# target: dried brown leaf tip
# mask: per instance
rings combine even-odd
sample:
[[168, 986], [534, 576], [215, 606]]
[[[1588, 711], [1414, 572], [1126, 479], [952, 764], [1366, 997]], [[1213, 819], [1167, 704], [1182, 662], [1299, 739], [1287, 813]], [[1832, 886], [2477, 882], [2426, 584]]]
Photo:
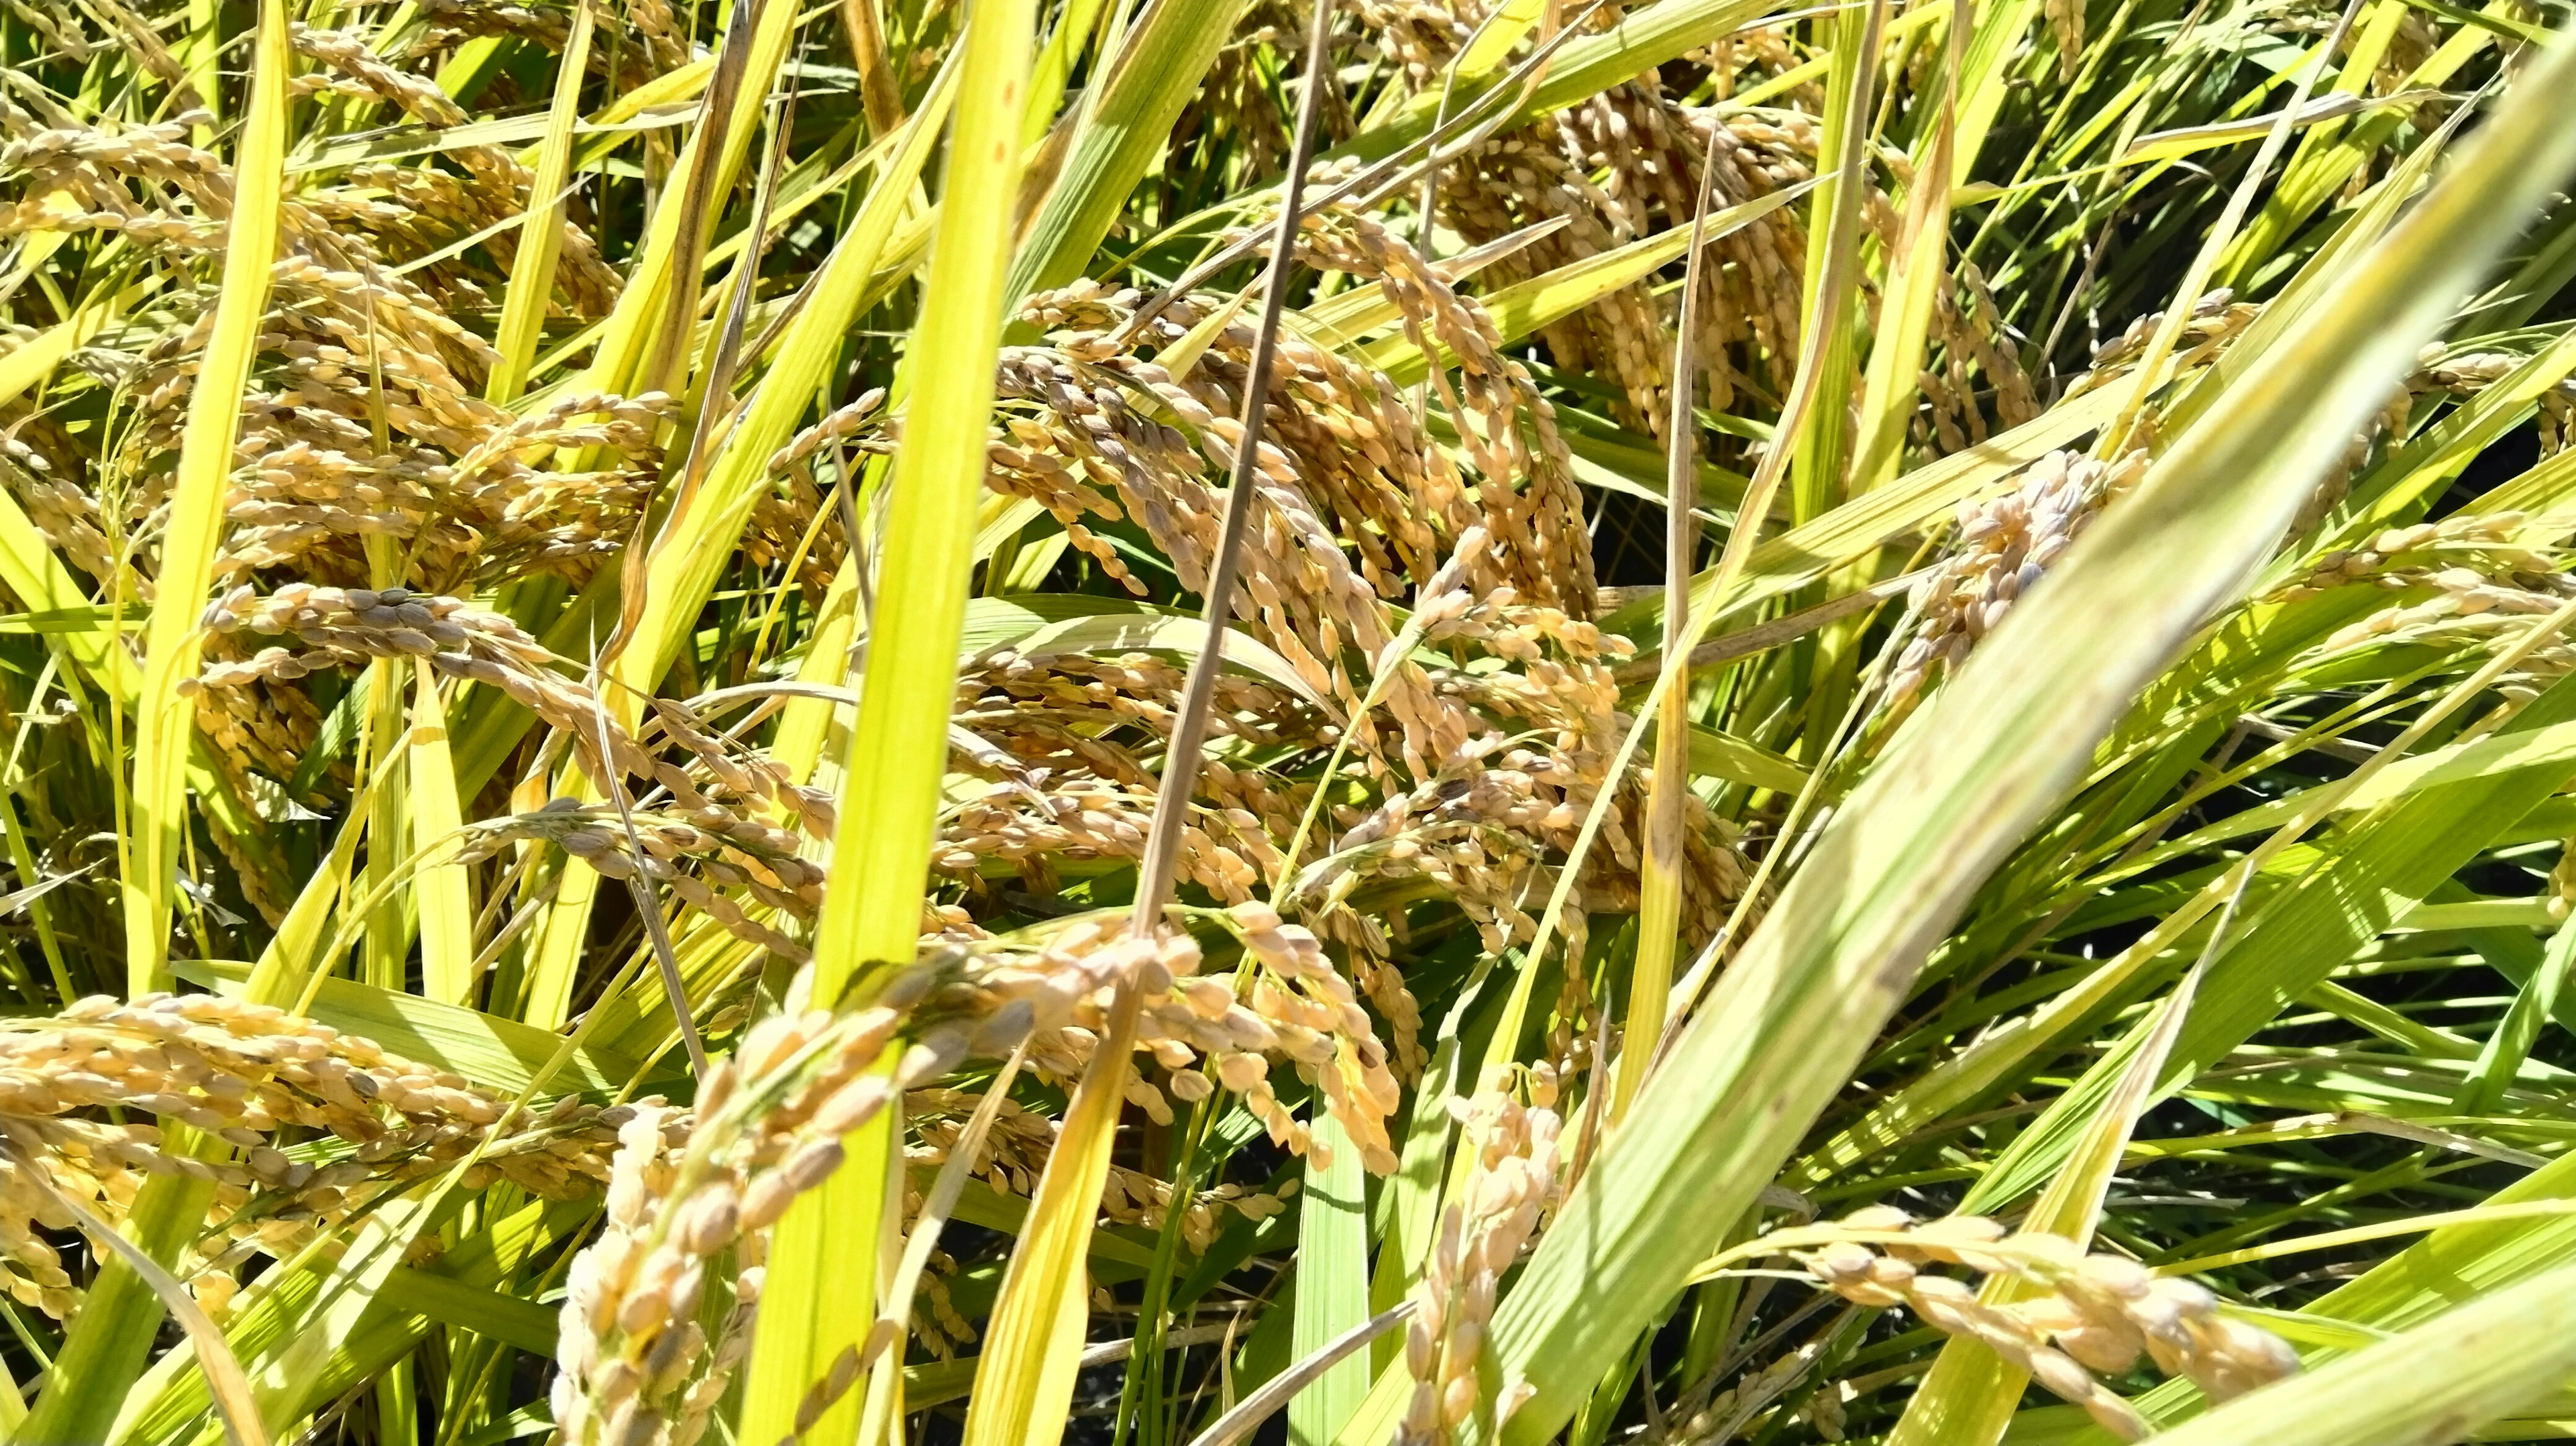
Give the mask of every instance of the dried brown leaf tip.
[[[2092, 1252], [2063, 1236], [2014, 1231], [1987, 1217], [1955, 1216], [1920, 1222], [1895, 1207], [1870, 1207], [1838, 1222], [1856, 1235], [1797, 1256], [1822, 1283], [1857, 1305], [1905, 1308], [1943, 1333], [1975, 1339], [2062, 1399], [2082, 1407], [2103, 1427], [2133, 1441], [2147, 1433], [2147, 1423], [2131, 1404], [2096, 1378], [2127, 1374], [2143, 1355], [2167, 1375], [2186, 1376], [2217, 1402], [2296, 1372], [2297, 1352], [2273, 1333], [2222, 1310], [2211, 1291], [2187, 1280], [2158, 1276], [2128, 1257]], [[1961, 1279], [1924, 1272], [1932, 1264], [1960, 1265], [1989, 1279], [2014, 1281], [2019, 1291], [1980, 1291]]]

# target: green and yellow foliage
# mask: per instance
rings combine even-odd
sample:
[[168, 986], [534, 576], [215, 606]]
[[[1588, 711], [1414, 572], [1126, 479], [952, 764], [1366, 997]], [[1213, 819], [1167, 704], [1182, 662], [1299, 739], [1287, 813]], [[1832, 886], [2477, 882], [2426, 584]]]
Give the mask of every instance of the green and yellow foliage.
[[2576, 1433], [2576, 122], [2563, 0], [1593, 0], [0, 0], [0, 1355], [0, 1439], [34, 1444], [1093, 1446], [2057, 1446], [2159, 1435], [2192, 1446], [2543, 1440]]

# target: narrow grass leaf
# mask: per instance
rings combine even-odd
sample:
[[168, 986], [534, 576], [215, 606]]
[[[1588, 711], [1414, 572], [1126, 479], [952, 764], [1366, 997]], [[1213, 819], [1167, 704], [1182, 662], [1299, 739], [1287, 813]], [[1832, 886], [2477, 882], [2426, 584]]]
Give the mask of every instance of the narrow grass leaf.
[[194, 727], [182, 685], [195, 677], [201, 642], [199, 624], [222, 539], [225, 504], [243, 398], [256, 352], [278, 246], [291, 60], [284, 0], [262, 0], [253, 62], [250, 104], [236, 151], [234, 203], [212, 333], [194, 382], [169, 511], [136, 708], [133, 836], [123, 884], [128, 987], [134, 993], [169, 987], [169, 921], [187, 818], [186, 763]]
[[[903, 582], [878, 597], [830, 869], [815, 938], [814, 996], [830, 1003], [878, 968], [911, 959], [948, 746], [948, 713], [964, 616], [1006, 295], [1010, 215], [1021, 160], [1016, 135], [1036, 20], [1033, 0], [995, 0], [974, 10], [960, 51], [958, 100], [917, 347], [909, 357], [911, 394], [884, 539], [883, 576]], [[873, 1320], [877, 1234], [890, 1141], [879, 1130], [824, 1187], [799, 1198], [780, 1225], [763, 1328], [755, 1339], [741, 1428], [744, 1439], [768, 1441], [793, 1433], [798, 1405], [840, 1350], [860, 1344]], [[844, 1397], [817, 1429], [837, 1437], [853, 1431], [862, 1402]], [[1085, 1148], [1069, 1124], [1057, 1152], [1077, 1158]], [[987, 1336], [987, 1353], [1007, 1338], [999, 1318]], [[935, 112], [911, 122], [925, 138], [938, 124]], [[774, 371], [762, 393], [786, 383]], [[811, 388], [791, 395], [799, 410]]]

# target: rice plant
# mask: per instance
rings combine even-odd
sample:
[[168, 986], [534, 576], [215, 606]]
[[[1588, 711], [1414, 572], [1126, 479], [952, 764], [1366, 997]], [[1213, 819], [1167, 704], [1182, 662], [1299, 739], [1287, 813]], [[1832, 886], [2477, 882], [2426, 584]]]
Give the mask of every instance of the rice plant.
[[0, 1439], [26, 1443], [740, 1446], [2100, 1446], [2328, 1446], [2563, 1439], [2576, 1421], [2576, 46], [2557, 0], [870, 0], [7, 0], [0, 8], [0, 608]]

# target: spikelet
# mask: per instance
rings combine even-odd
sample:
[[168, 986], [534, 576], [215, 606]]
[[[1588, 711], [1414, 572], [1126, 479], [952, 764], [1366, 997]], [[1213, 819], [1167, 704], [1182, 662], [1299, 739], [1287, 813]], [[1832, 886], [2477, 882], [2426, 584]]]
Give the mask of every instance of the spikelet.
[[2058, 58], [2058, 79], [2061, 84], [2073, 82], [2082, 64], [2085, 41], [2085, 0], [2044, 0], [2044, 15], [2055, 44]]
[[1957, 513], [1955, 549], [1913, 588], [1912, 627], [1901, 636], [1882, 706], [1891, 717], [1903, 717], [1935, 675], [1953, 671], [2105, 506], [2127, 491], [2146, 470], [2147, 454], [2141, 449], [2110, 465], [2073, 452], [2053, 452], [2030, 465], [2010, 489], [1983, 503], [1962, 503]]
[[[1426, 876], [1454, 894], [1495, 950], [1536, 930], [1521, 904], [1549, 852], [1569, 847], [1618, 743], [1617, 686], [1609, 667], [1629, 646], [1589, 623], [1579, 507], [1562, 480], [1561, 444], [1521, 365], [1498, 352], [1490, 321], [1415, 252], [1374, 223], [1338, 213], [1312, 218], [1301, 242], [1311, 259], [1382, 285], [1412, 338], [1468, 358], [1457, 406], [1494, 445], [1465, 447], [1467, 467], [1425, 437], [1399, 387], [1335, 354], [1283, 337], [1259, 467], [1255, 526], [1245, 545], [1242, 629], [1288, 666], [1220, 678], [1210, 733], [1262, 746], [1330, 746], [1345, 727], [1376, 803], [1331, 811], [1339, 835], [1298, 881], [1275, 876], [1304, 803], [1216, 760], [1206, 769], [1181, 851], [1185, 876], [1229, 904], [1269, 891], [1354, 958], [1350, 971], [1394, 1027], [1396, 1066], [1417, 1067], [1416, 1015], [1379, 925], [1339, 903], [1360, 878]], [[1029, 298], [1023, 317], [1051, 331], [1044, 346], [1005, 347], [998, 372], [1005, 421], [988, 448], [990, 486], [1048, 508], [1070, 543], [1113, 578], [1126, 576], [1116, 550], [1085, 525], [1090, 519], [1134, 520], [1190, 587], [1202, 583], [1219, 505], [1205, 475], [1227, 463], [1253, 333], [1241, 321], [1219, 330], [1180, 381], [1136, 353], [1177, 343], [1217, 302], [1185, 297], [1144, 318], [1137, 293], [1081, 282]], [[1052, 889], [1058, 861], [1137, 857], [1151, 828], [1152, 756], [1168, 733], [1182, 672], [1147, 653], [1092, 656], [1009, 647], [962, 670], [956, 720], [993, 750], [959, 759], [992, 783], [943, 825], [936, 866], [970, 879], [1001, 862], [1038, 890]], [[1726, 830], [1694, 809], [1684, 922], [1696, 939], [1714, 933], [1745, 874]], [[1640, 785], [1623, 779], [1585, 907], [1617, 910], [1633, 894]], [[838, 441], [876, 447], [900, 432], [866, 396], [793, 441], [772, 464], [793, 473]], [[1498, 657], [1504, 667], [1431, 667], [1390, 657], [1393, 602], [1410, 582], [1437, 619], [1426, 640], [1459, 658]], [[1343, 722], [1369, 687], [1352, 656], [1391, 666], [1379, 708]]]
[[[2219, 288], [2204, 295], [2194, 306], [2184, 325], [2177, 349], [2185, 353], [2213, 351], [2242, 333], [2259, 311], [2255, 305], [2237, 301], [2231, 288]], [[2120, 335], [2096, 347], [2089, 372], [2069, 385], [2067, 397], [2081, 395], [2124, 376], [2144, 352], [2151, 337], [2162, 324], [2166, 313], [2159, 311], [2135, 318]]]
[[[81, 1000], [53, 1019], [10, 1020], [0, 1031], [0, 1126], [65, 1194], [120, 1223], [145, 1175], [183, 1173], [214, 1185], [208, 1236], [186, 1275], [223, 1275], [256, 1250], [280, 1258], [381, 1196], [482, 1150], [465, 1181], [474, 1189], [502, 1180], [555, 1199], [587, 1194], [606, 1174], [606, 1147], [621, 1117], [568, 1097], [542, 1118], [509, 1114], [509, 1101], [452, 1073], [389, 1054], [371, 1041], [278, 1010], [214, 996], [150, 994], [125, 1003], [99, 996]], [[0, 1161], [0, 1290], [60, 1318], [78, 1299], [55, 1254], [31, 1227], [68, 1227], [15, 1160]], [[109, 1107], [202, 1132], [230, 1149], [208, 1156], [168, 1149], [160, 1126], [94, 1121], [86, 1112]], [[278, 1147], [284, 1130], [310, 1131], [327, 1143], [287, 1152]]]
[[[2533, 621], [2563, 604], [2570, 585], [2560, 569], [2561, 545], [2543, 542], [2564, 532], [2563, 524], [2534, 519], [2518, 512], [2460, 513], [2441, 521], [2385, 530], [2361, 547], [2323, 553], [2307, 573], [2284, 588], [2280, 596], [2295, 599], [2356, 583], [2399, 595], [2399, 599], [2338, 628], [2301, 660], [2311, 668], [2355, 652], [2395, 642], [2452, 648], [2463, 658], [2516, 639]], [[2497, 685], [2510, 698], [2526, 699], [2576, 665], [2576, 650], [2554, 640], [2541, 644]]]
[[[292, 583], [262, 598], [245, 584], [209, 605], [202, 622], [212, 635], [292, 636], [305, 650], [272, 645], [239, 662], [211, 664], [182, 690], [193, 693], [263, 681], [293, 681], [319, 669], [357, 667], [374, 658], [419, 658], [445, 677], [493, 687], [562, 732], [596, 777], [611, 768], [666, 789], [677, 804], [704, 814], [725, 795], [777, 805], [815, 833], [829, 837], [833, 819], [828, 799], [787, 783], [775, 767], [708, 733], [684, 703], [653, 699], [649, 727], [631, 732], [586, 685], [555, 674], [552, 655], [509, 619], [453, 597], [415, 593], [406, 588], [341, 588]], [[730, 812], [700, 820], [698, 826], [731, 830], [737, 819]], [[679, 765], [657, 755], [655, 742], [676, 746], [689, 761]], [[762, 828], [749, 836], [767, 842], [776, 836]]]
[[[552, 1406], [565, 1443], [693, 1443], [703, 1435], [749, 1344], [758, 1306], [770, 1231], [796, 1197], [822, 1184], [843, 1162], [841, 1138], [883, 1112], [905, 1084], [922, 1081], [952, 1065], [964, 1052], [963, 1033], [951, 1027], [904, 1051], [891, 1078], [875, 1068], [933, 978], [918, 967], [889, 980], [872, 1005], [839, 1016], [822, 1010], [782, 1010], [752, 1028], [700, 1086], [697, 1110], [687, 1117], [641, 1109], [622, 1129], [607, 1191], [604, 1230], [572, 1261], [561, 1315]], [[724, 1313], [713, 1340], [700, 1316], [712, 1290]]]
[[[703, 1435], [748, 1346], [762, 1288], [768, 1235], [795, 1198], [819, 1186], [843, 1164], [843, 1138], [973, 1054], [1006, 1054], [1034, 1029], [1064, 1029], [1092, 998], [1127, 978], [1154, 994], [1196, 963], [1186, 936], [1160, 946], [1097, 935], [1102, 947], [1058, 953], [1052, 969], [990, 969], [953, 949], [879, 980], [865, 1006], [840, 1012], [810, 1007], [810, 971], [788, 990], [789, 1007], [755, 1024], [700, 1086], [697, 1107], [688, 1117], [641, 1110], [624, 1125], [607, 1192], [606, 1227], [572, 1264], [560, 1324], [554, 1416], [567, 1446], [604, 1442], [689, 1446]], [[819, 1418], [867, 1365], [855, 1353], [809, 1392], [802, 1417]], [[712, 1337], [699, 1317], [711, 1291], [722, 1287], [723, 1319]]]
[[[1530, 1073], [1527, 1104], [1512, 1094], [1509, 1071], [1489, 1072], [1474, 1095], [1449, 1102], [1473, 1164], [1456, 1197], [1443, 1210], [1422, 1276], [1410, 1296], [1416, 1308], [1406, 1327], [1405, 1364], [1414, 1384], [1394, 1439], [1401, 1446], [1449, 1442], [1482, 1403], [1477, 1369], [1501, 1280], [1557, 1205], [1563, 1185], [1554, 1075], [1543, 1067]], [[1497, 1421], [1506, 1420], [1530, 1392], [1526, 1383], [1507, 1382], [1492, 1407]]]
[[[1471, 147], [1437, 176], [1430, 193], [1436, 219], [1474, 245], [1492, 241], [1544, 220], [1562, 227], [1494, 263], [1487, 275], [1502, 285], [1577, 262], [1661, 230], [1690, 225], [1703, 163], [1711, 170], [1715, 206], [1731, 206], [1801, 180], [1813, 172], [1815, 129], [1804, 115], [1682, 105], [1650, 70], [1587, 100]], [[1738, 377], [1795, 352], [1806, 240], [1791, 211], [1782, 210], [1715, 240], [1698, 313], [1704, 333], [1694, 341], [1715, 407], [1727, 406]], [[1628, 287], [1544, 328], [1543, 335], [1559, 366], [1611, 380], [1619, 390], [1621, 419], [1660, 436], [1669, 320], [1645, 286]], [[1470, 0], [1372, 0], [1358, 8], [1415, 93], [1438, 94], [1453, 59], [1492, 7]], [[1607, 14], [1592, 19], [1596, 27], [1617, 23]]]
[[[1217, 1238], [1230, 1216], [1255, 1222], [1281, 1213], [1298, 1186], [1292, 1177], [1278, 1193], [1231, 1183], [1205, 1187], [1183, 1196], [1171, 1183], [1119, 1162], [1111, 1163], [1100, 1206], [1101, 1218], [1113, 1223], [1158, 1232], [1176, 1214], [1184, 1248], [1202, 1254]], [[1028, 1197], [1043, 1173], [1054, 1144], [1055, 1121], [1006, 1098], [968, 1169], [998, 1194]], [[906, 1152], [918, 1182], [946, 1163], [962, 1137], [966, 1121], [983, 1102], [982, 1094], [935, 1086], [906, 1093], [905, 1116], [912, 1137]], [[935, 1353], [973, 1339], [972, 1329], [948, 1311], [932, 1322], [916, 1316], [914, 1330]], [[1182, 1081], [1195, 1078], [1216, 1089], [1211, 1076], [1185, 1067], [1167, 1070], [1160, 1094], [1195, 1095]], [[1141, 1051], [1159, 1064], [1169, 1050], [1160, 1039]], [[913, 1190], [905, 1202], [906, 1219], [917, 1213], [923, 1197]]]
[[2536, 520], [2519, 511], [2457, 513], [2440, 521], [2386, 529], [2358, 547], [2332, 550], [2317, 556], [2306, 574], [2283, 586], [2276, 596], [2292, 602], [2352, 583], [2367, 583], [2390, 590], [2402, 589], [2449, 564], [2492, 575], [2544, 574], [2558, 570], [2555, 550], [2530, 547], [2523, 539]]
[[[2040, 409], [2033, 385], [2018, 357], [2018, 345], [1979, 269], [1964, 259], [1942, 276], [1931, 321], [1931, 339], [1940, 343], [1939, 363], [1920, 373], [1920, 388], [1928, 407], [1917, 425], [1919, 440], [1942, 456], [1985, 442], [1993, 430], [2009, 429], [2038, 416]], [[1877, 224], [1883, 244], [1895, 246], [1897, 221], [1887, 212]], [[1980, 401], [1980, 379], [1991, 396], [1992, 426]]]
[[[1805, 1343], [1744, 1374], [1728, 1389], [1713, 1391], [1717, 1376], [1713, 1373], [1675, 1405], [1670, 1439], [1678, 1443], [1718, 1443], [1736, 1439], [1817, 1364], [1842, 1324], [1834, 1321]], [[1840, 1440], [1841, 1414], [1837, 1391], [1830, 1387], [1816, 1392], [1802, 1412], [1825, 1440]]]
[[[1920, 1223], [1893, 1207], [1870, 1207], [1839, 1222], [1854, 1231], [1899, 1235], [1874, 1247], [1855, 1240], [1839, 1241], [1798, 1257], [1820, 1281], [1853, 1303], [1876, 1307], [1902, 1306], [1943, 1333], [1975, 1338], [2057, 1396], [2081, 1407], [2102, 1427], [2131, 1441], [2146, 1434], [2146, 1422], [2127, 1401], [2101, 1384], [2095, 1375], [2124, 1375], [2144, 1355], [2168, 1375], [2185, 1375], [2217, 1402], [2296, 1372], [2297, 1353], [2270, 1332], [2219, 1312], [2216, 1298], [2201, 1286], [2176, 1278], [2160, 1278], [2127, 1257], [2086, 1253], [2071, 1239], [2034, 1232], [2016, 1234], [1984, 1217], [1956, 1216]], [[1983, 1274], [2016, 1276], [2044, 1293], [2009, 1305], [1986, 1304], [1966, 1282], [1920, 1270], [1930, 1263], [1960, 1264]]]

